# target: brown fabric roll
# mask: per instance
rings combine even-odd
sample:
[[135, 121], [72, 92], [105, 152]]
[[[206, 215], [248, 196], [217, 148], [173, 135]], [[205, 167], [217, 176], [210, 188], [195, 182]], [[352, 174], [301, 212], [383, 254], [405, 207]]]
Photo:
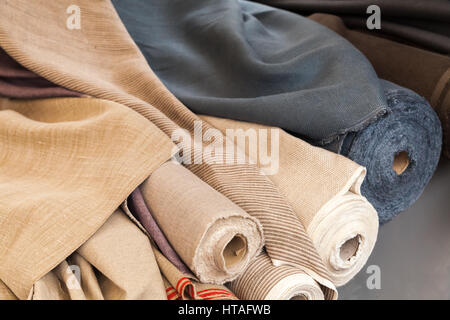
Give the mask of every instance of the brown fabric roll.
[[[60, 16], [73, 2], [66, 0], [56, 2], [19, 0], [12, 3], [0, 0], [0, 46], [13, 58], [27, 68], [52, 82], [78, 92], [124, 104], [144, 116], [169, 136], [182, 128], [192, 135], [197, 117], [178, 101], [157, 78], [150, 68], [127, 32], [109, 1], [96, 2], [85, 0], [77, 2], [85, 19], [81, 19], [81, 30], [72, 30], [66, 29], [65, 20]], [[324, 265], [300, 222], [292, 210], [268, 178], [260, 175], [257, 166], [242, 164], [211, 164], [204, 162], [185, 165], [202, 179], [260, 221], [264, 229], [266, 249], [270, 258], [277, 261], [298, 266], [302, 268], [323, 286], [326, 299], [336, 298], [337, 294]], [[210, 128], [204, 125], [203, 132]]]
[[30, 71], [22, 66], [9, 56], [4, 50], [0, 48], [0, 96], [3, 96], [11, 98], [35, 98], [58, 97], [78, 97], [83, 95], [79, 93], [71, 90], [69, 90], [54, 84], [49, 81]]
[[261, 227], [258, 221], [250, 216], [238, 206], [204, 182], [184, 167], [175, 162], [167, 162], [155, 171], [141, 186], [142, 193], [148, 207], [166, 236], [177, 252], [201, 282], [219, 284], [235, 279], [238, 275], [244, 271], [248, 264], [261, 250], [263, 243], [263, 236]]
[[411, 89], [426, 98], [437, 113], [442, 123], [444, 134], [443, 153], [450, 158], [450, 57], [427, 51], [366, 33], [347, 29], [342, 20], [336, 16], [325, 14], [313, 14], [309, 18], [326, 26], [347, 39], [366, 56], [373, 66], [379, 77]]
[[151, 244], [146, 235], [120, 210], [116, 210], [100, 229], [74, 253], [49, 273], [35, 283], [31, 299], [36, 300], [57, 300], [61, 299], [82, 300], [125, 300], [134, 299], [145, 300], [166, 299], [166, 295], [162, 277], [154, 256]]
[[373, 33], [384, 34], [399, 40], [408, 42], [438, 52], [445, 54], [450, 53], [450, 5], [448, 0], [332, 0], [255, 0], [258, 2], [296, 12], [305, 15], [313, 13], [328, 13], [338, 15], [342, 17], [348, 27], [367, 30], [366, 22], [370, 14], [367, 13], [368, 6], [376, 5], [380, 8], [381, 14], [381, 29], [372, 31]]
[[0, 278], [18, 298], [23, 299], [29, 297], [33, 284], [60, 263], [94, 234], [127, 196], [158, 166], [170, 158], [173, 144], [163, 133], [144, 118], [128, 108], [113, 102], [88, 98], [54, 98], [34, 100], [0, 100], [0, 148], [2, 155], [0, 167], [0, 227], [2, 234], [0, 241]]

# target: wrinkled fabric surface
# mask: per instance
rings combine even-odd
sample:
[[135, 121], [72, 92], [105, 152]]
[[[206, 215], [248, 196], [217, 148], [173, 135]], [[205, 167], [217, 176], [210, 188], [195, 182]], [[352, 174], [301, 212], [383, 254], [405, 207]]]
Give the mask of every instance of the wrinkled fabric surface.
[[308, 19], [285, 11], [246, 1], [196, 0], [170, 1], [162, 0], [142, 1], [122, 0], [112, 2], [128, 31], [154, 71], [171, 92], [193, 111], [197, 113], [276, 126], [299, 134], [317, 142], [329, 142], [346, 132], [359, 130], [385, 111], [386, 106], [384, 96], [375, 73], [366, 58], [344, 39]]
[[381, 17], [381, 29], [376, 29], [369, 31], [375, 34], [385, 35], [393, 38], [438, 52], [446, 54], [450, 53], [450, 6], [448, 0], [327, 0], [254, 0], [262, 3], [292, 11], [306, 15], [313, 13], [329, 13], [338, 15], [342, 17], [348, 27], [368, 31], [366, 22], [373, 12], [367, 13], [367, 8], [372, 5], [377, 5], [380, 9]]

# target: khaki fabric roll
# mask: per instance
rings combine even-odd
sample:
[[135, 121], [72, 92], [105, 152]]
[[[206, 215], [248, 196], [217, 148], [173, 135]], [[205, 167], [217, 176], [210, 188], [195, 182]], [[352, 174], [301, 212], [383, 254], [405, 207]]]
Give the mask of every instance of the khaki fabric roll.
[[0, 100], [0, 147], [2, 158], [0, 166], [0, 228], [2, 235], [0, 239], [0, 278], [18, 298], [25, 299], [29, 296], [34, 283], [59, 264], [94, 234], [127, 196], [159, 166], [171, 156], [173, 144], [163, 133], [141, 116], [128, 108], [113, 102], [87, 98], [57, 98], [37, 100]]
[[166, 257], [162, 253], [157, 247], [151, 236], [146, 229], [133, 215], [129, 207], [128, 200], [122, 204], [121, 208], [134, 224], [140, 228], [142, 232], [148, 236], [152, 244], [152, 248], [157, 262], [160, 269], [168, 300], [237, 300], [236, 296], [226, 287], [222, 285], [201, 283], [191, 272], [186, 273], [175, 265]]
[[[376, 211], [370, 203], [361, 195], [360, 188], [365, 176], [365, 168], [346, 158], [318, 147], [314, 147], [303, 141], [288, 134], [280, 129], [267, 127], [262, 125], [206, 116], [201, 117], [224, 132], [228, 129], [236, 130], [241, 129], [245, 132], [250, 130], [267, 132], [268, 150], [279, 150], [278, 170], [266, 167], [256, 159], [252, 160], [265, 172], [291, 204], [297, 216], [301, 220], [325, 264], [335, 285], [339, 286], [345, 284], [364, 266], [374, 247], [377, 238], [378, 228], [378, 216]], [[270, 133], [271, 129], [277, 132], [277, 140]], [[252, 157], [247, 144], [246, 155]], [[278, 144], [277, 148], [272, 149], [271, 144]], [[261, 139], [262, 135], [257, 138]]]
[[263, 237], [262, 228], [257, 220], [249, 215], [238, 206], [204, 182], [187, 169], [179, 164], [169, 161], [156, 170], [152, 174], [141, 186], [142, 194], [149, 209], [168, 240], [183, 260], [195, 274], [201, 282], [219, 284], [233, 280], [244, 271], [248, 264], [261, 250], [263, 243]]
[[135, 299], [142, 300], [151, 299], [166, 300], [166, 295], [164, 285], [149, 239], [121, 210], [116, 210], [100, 229], [74, 253], [48, 274], [35, 283], [32, 298], [36, 300], [46, 299], [97, 300], [121, 300]]
[[[48, 80], [65, 88], [95, 97], [114, 101], [127, 106], [138, 112], [169, 136], [183, 129], [192, 137], [194, 133], [195, 122], [200, 120], [169, 92], [155, 75], [129, 35], [109, 1], [65, 0], [51, 2], [42, 0], [34, 1], [18, 0], [13, 2], [0, 0], [0, 45], [9, 55], [23, 66]], [[273, 263], [284, 263], [298, 266], [320, 283], [327, 299], [337, 299], [337, 292], [321, 259], [291, 207], [279, 193], [271, 181], [260, 174], [257, 166], [245, 164], [200, 163], [186, 163], [186, 167], [215, 189], [223, 194], [249, 214], [259, 220], [264, 229], [266, 250]], [[67, 29], [64, 13], [70, 5], [78, 5], [81, 10], [81, 28], [76, 30]], [[201, 132], [207, 131], [211, 126], [204, 125]], [[193, 151], [193, 158], [198, 159]]]
[[239, 299], [248, 300], [323, 300], [324, 296], [320, 286], [308, 275], [300, 269], [290, 266], [274, 266], [265, 252], [262, 252], [257, 258], [252, 261], [250, 265], [242, 275], [236, 280], [228, 284], [228, 287], [237, 295]]

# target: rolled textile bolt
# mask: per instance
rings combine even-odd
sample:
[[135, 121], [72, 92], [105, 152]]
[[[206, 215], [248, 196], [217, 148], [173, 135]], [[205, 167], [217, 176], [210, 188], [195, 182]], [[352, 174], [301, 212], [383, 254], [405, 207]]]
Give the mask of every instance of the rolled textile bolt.
[[430, 106], [426, 100], [411, 90], [399, 86], [387, 81], [382, 81], [389, 108], [388, 113], [364, 129], [345, 138], [340, 152], [354, 161], [367, 168], [367, 176], [361, 187], [362, 194], [366, 197], [377, 210], [381, 224], [386, 223], [415, 202], [419, 197], [430, 180], [437, 166], [440, 157], [442, 144], [442, 130], [440, 121], [436, 113]]
[[173, 162], [167, 162], [159, 168], [142, 184], [141, 188], [146, 204], [160, 227], [173, 247], [201, 282], [219, 284], [235, 279], [242, 272], [261, 249], [263, 244], [263, 235], [262, 228], [257, 220], [249, 215], [230, 200], [204, 182], [194, 174], [184, 167]]
[[[263, 142], [268, 145], [279, 144], [279, 168], [274, 174], [269, 168], [264, 166], [259, 159], [251, 159], [273, 182], [277, 187], [279, 191], [288, 201], [305, 228], [327, 269], [334, 284], [339, 287], [349, 281], [364, 266], [374, 247], [377, 238], [379, 222], [377, 213], [374, 208], [361, 193], [361, 186], [366, 174], [366, 169], [349, 159], [326, 150], [311, 145], [279, 129], [279, 134], [273, 137], [271, 133], [273, 128], [262, 125], [208, 116], [201, 117], [223, 132], [229, 129], [236, 130], [240, 129], [245, 131], [251, 129], [257, 132], [265, 131], [268, 135], [258, 136], [258, 146]], [[249, 145], [246, 146], [245, 152], [250, 161], [251, 156]]]
[[236, 294], [239, 299], [246, 300], [324, 300], [323, 292], [317, 282], [299, 268], [287, 265], [279, 266], [274, 266], [265, 252], [263, 252], [253, 260], [243, 274], [234, 281], [226, 285]]

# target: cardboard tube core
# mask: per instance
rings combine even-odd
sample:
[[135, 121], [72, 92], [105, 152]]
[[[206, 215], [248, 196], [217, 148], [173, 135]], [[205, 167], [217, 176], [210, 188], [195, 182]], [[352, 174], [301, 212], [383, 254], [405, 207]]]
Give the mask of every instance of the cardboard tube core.
[[396, 175], [401, 175], [407, 168], [408, 167], [410, 162], [408, 154], [406, 151], [402, 151], [400, 152], [394, 156], [393, 166], [393, 170], [398, 174]]
[[360, 239], [361, 239], [360, 235], [356, 235], [356, 236], [344, 242], [340, 248], [340, 256], [343, 261], [347, 261], [351, 259], [354, 255], [355, 256], [358, 250], [360, 243]]
[[231, 268], [235, 265], [241, 262], [247, 251], [247, 244], [244, 238], [238, 235], [236, 235], [231, 239], [225, 247], [223, 251], [223, 257], [227, 268]]

